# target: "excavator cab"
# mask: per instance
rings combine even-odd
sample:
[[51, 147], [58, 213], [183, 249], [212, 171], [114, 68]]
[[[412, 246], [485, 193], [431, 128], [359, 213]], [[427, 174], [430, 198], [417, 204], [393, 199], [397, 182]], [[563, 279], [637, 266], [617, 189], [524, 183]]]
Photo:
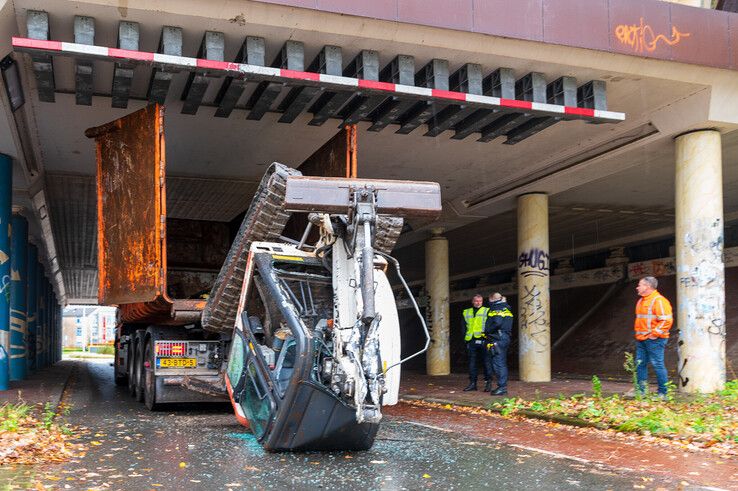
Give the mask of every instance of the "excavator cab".
[[[437, 183], [342, 178], [317, 178], [304, 176], [276, 162], [269, 168], [251, 205], [224, 266], [203, 315], [203, 324], [212, 325], [229, 316], [232, 305], [235, 326], [224, 378], [238, 421], [251, 428], [266, 450], [362, 450], [371, 448], [382, 416], [381, 407], [397, 403], [402, 362], [425, 351], [431, 339], [419, 310], [390, 252], [401, 231], [404, 217], [412, 216], [435, 220], [441, 212], [440, 188]], [[399, 320], [393, 290], [386, 275], [391, 264], [408, 292], [426, 336], [426, 347], [402, 361], [401, 357]], [[289, 213], [306, 213], [307, 225], [300, 242], [278, 235]], [[319, 237], [314, 243], [307, 243], [311, 227], [318, 227]], [[235, 285], [237, 276], [243, 277], [240, 289]], [[232, 301], [240, 290], [237, 309]], [[259, 241], [248, 240], [255, 236], [264, 237]]]
[[246, 277], [248, 282], [244, 292], [244, 308], [241, 312], [234, 332], [226, 375], [226, 384], [238, 420], [249, 427], [267, 450], [364, 450], [371, 447], [378, 428], [378, 422], [357, 422], [355, 409], [331, 389], [331, 373], [326, 370], [332, 360], [331, 337], [333, 306], [332, 275], [321, 259], [293, 248], [256, 243], [252, 248]]

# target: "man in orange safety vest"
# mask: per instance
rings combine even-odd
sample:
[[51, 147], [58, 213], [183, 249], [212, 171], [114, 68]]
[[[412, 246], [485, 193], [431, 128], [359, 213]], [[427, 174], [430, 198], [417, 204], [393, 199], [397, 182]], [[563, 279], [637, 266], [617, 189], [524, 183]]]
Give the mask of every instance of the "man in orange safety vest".
[[655, 277], [647, 276], [640, 280], [635, 290], [641, 297], [637, 302], [635, 311], [636, 317], [634, 326], [636, 342], [636, 367], [638, 390], [642, 395], [646, 391], [648, 383], [648, 363], [652, 365], [657, 379], [659, 396], [665, 397], [667, 393], [668, 374], [664, 364], [664, 352], [669, 336], [669, 331], [673, 323], [672, 307], [669, 301], [657, 291], [658, 282]]

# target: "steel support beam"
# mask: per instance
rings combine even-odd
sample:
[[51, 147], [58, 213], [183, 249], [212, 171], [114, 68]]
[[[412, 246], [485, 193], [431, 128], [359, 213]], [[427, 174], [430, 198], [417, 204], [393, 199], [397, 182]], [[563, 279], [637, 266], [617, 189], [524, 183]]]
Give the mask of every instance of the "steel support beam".
[[[226, 77], [215, 100], [218, 107], [215, 113], [215, 117], [229, 117], [249, 82], [241, 78], [231, 77]], [[265, 66], [266, 61], [265, 54], [265, 38], [248, 36], [245, 40], [236, 57], [235, 63], [245, 63], [254, 66]]]
[[[302, 112], [321, 91], [321, 87], [307, 86], [302, 86], [291, 88], [287, 94], [278, 106], [277, 110], [283, 113], [278, 121], [281, 123], [292, 123]], [[303, 43], [299, 42], [290, 41], [290, 46], [285, 45], [284, 56], [291, 58], [294, 66], [297, 71], [305, 71], [304, 51], [304, 47]]]
[[577, 90], [577, 107], [607, 111], [606, 82], [599, 80], [592, 80], [580, 86]]
[[[117, 62], [114, 67], [112, 87], [111, 93], [112, 97], [111, 106], [115, 108], [127, 108], [134, 74], [134, 64], [129, 62]], [[133, 51], [138, 51], [139, 47], [139, 43], [140, 31], [138, 23], [121, 21], [119, 24], [117, 45], [118, 49]]]
[[8, 155], [0, 154], [0, 391], [7, 390], [9, 386], [10, 320], [9, 314], [10, 310], [9, 292], [11, 280], [11, 238], [12, 192], [12, 160]]
[[[315, 126], [320, 126], [336, 114], [353, 95], [351, 91], [324, 91], [310, 108], [310, 112], [314, 114], [313, 119], [307, 124]], [[307, 71], [336, 76], [343, 76], [342, 52], [340, 47], [334, 46], [325, 46], [309, 67]]]
[[[202, 102], [204, 96], [208, 88], [213, 75], [207, 70], [199, 70], [190, 73], [181, 98], [183, 102], [181, 113], [192, 115], [196, 114]], [[224, 34], [220, 32], [206, 31], [203, 37], [198, 53], [197, 58], [202, 59], [216, 61], [220, 62], [224, 61], [224, 55], [225, 47]]]
[[10, 380], [22, 380], [26, 378], [27, 372], [27, 351], [26, 347], [27, 327], [27, 294], [28, 226], [26, 218], [18, 214], [13, 214], [11, 221], [11, 256], [10, 297]]
[[[414, 101], [402, 99], [393, 96], [386, 98], [370, 117], [373, 123], [368, 129], [370, 131], [379, 132], [401, 116], [412, 107], [416, 103]], [[397, 55], [380, 73], [380, 81], [387, 83], [414, 86], [415, 80], [415, 64], [414, 57], [407, 55]]]
[[[175, 73], [180, 72], [177, 68], [170, 66], [161, 67], [155, 66], [152, 72], [147, 93], [147, 99], [153, 103], [165, 104], [170, 85]], [[167, 56], [182, 56], [182, 29], [177, 27], [165, 26], [162, 31], [157, 52]]]
[[37, 284], [38, 274], [37, 270], [38, 260], [38, 248], [34, 245], [30, 243], [28, 247], [27, 266], [27, 318], [28, 334], [26, 343], [27, 359], [27, 368], [29, 373], [35, 372], [37, 368], [36, 359], [37, 315], [38, 298], [37, 295]]
[[[92, 102], [94, 67], [92, 60], [83, 60], [77, 59], [75, 67], [75, 96], [77, 105], [85, 105], [90, 106]], [[86, 45], [94, 45], [95, 32], [94, 19], [90, 17], [82, 16], [75, 16], [74, 21], [74, 35], [75, 43]]]
[[[246, 106], [250, 111], [246, 119], [255, 120], [260, 120], [271, 107], [273, 103], [280, 94], [285, 83], [261, 82], [256, 88], [252, 94]], [[304, 47], [303, 43], [294, 41], [286, 41], [278, 55], [272, 63], [271, 67], [293, 71], [304, 71]]]
[[[384, 95], [373, 95], [360, 91], [353, 94], [353, 96], [340, 111], [340, 115], [343, 119], [341, 127], [346, 125], [355, 124], [368, 118], [386, 98]], [[369, 82], [379, 82], [379, 60], [377, 51], [367, 50], [363, 50], [348, 64], [344, 70], [343, 75], [347, 77], [365, 80]]]
[[[545, 103], [547, 99], [547, 87], [544, 75], [536, 72], [531, 72], [517, 81], [515, 85], [516, 93], [515, 100], [541, 103]], [[481, 136], [477, 141], [484, 142], [488, 142], [500, 136], [505, 134], [534, 116], [532, 112], [510, 112], [503, 115], [485, 127], [481, 131]]]
[[[414, 85], [442, 91], [449, 91], [449, 76], [448, 61], [440, 59], [433, 59], [420, 70], [416, 73]], [[445, 106], [432, 101], [422, 101], [417, 103], [400, 118], [400, 123], [401, 127], [395, 132], [399, 134], [408, 134], [421, 125], [426, 123], [436, 113], [442, 110]]]
[[[483, 78], [481, 65], [477, 64], [465, 64], [449, 77], [449, 90], [459, 92], [477, 95], [483, 95]], [[428, 122], [428, 130], [424, 136], [434, 137], [458, 124], [472, 114], [475, 110], [466, 105], [450, 105], [439, 112], [434, 112], [431, 118]]]
[[[39, 100], [43, 102], [55, 102], [55, 82], [52, 57], [48, 54], [38, 53], [31, 56]], [[30, 39], [47, 41], [49, 38], [49, 25], [48, 14], [45, 12], [28, 10], [26, 20], [28, 35]]]
[[[483, 95], [488, 96], [496, 97], [507, 100], [514, 100], [516, 94], [514, 73], [512, 69], [506, 68], [499, 68], [483, 79]], [[492, 109], [479, 109], [454, 127], [455, 133], [451, 138], [461, 140], [480, 130], [491, 122], [500, 117], [501, 109], [496, 108]]]
[[[466, 105], [482, 110], [524, 113], [531, 117], [564, 115], [564, 119], [579, 119], [591, 122], [620, 122], [626, 117], [623, 113], [571, 106], [562, 106], [527, 100], [508, 99], [503, 97], [440, 90], [412, 85], [414, 81], [414, 69], [400, 69], [392, 64], [384, 70], [378, 81], [294, 70], [289, 67], [290, 57], [278, 57], [274, 67], [264, 67], [228, 62], [144, 52], [134, 52], [99, 46], [90, 46], [60, 41], [43, 41], [15, 37], [11, 40], [15, 50], [34, 54], [45, 53], [82, 59], [101, 60], [110, 62], [131, 61], [142, 64], [149, 64], [172, 71], [201, 72], [216, 73], [220, 76], [242, 77], [251, 81], [275, 85], [280, 89], [284, 86], [314, 88], [318, 90], [345, 90], [370, 95], [382, 95], [390, 100], [387, 108], [384, 103], [371, 114], [369, 119], [376, 121], [387, 117], [387, 112], [405, 113], [396, 109], [396, 104], [412, 106], [419, 101], [429, 101], [447, 105]], [[263, 93], [262, 89], [256, 91], [250, 102], [257, 102]], [[257, 112], [255, 107], [249, 117], [254, 119]], [[388, 123], [396, 119], [390, 114]], [[263, 110], [269, 110], [269, 105], [265, 104]], [[249, 104], [246, 109], [251, 109], [255, 104]], [[468, 118], [475, 118], [475, 113]], [[386, 124], [378, 122], [379, 126]]]
[[[566, 105], [575, 106], [577, 103], [577, 92], [576, 79], [573, 77], [560, 77], [560, 78], [548, 84], [546, 89], [547, 101], [550, 104]], [[508, 139], [503, 143], [511, 145], [518, 143], [523, 140], [562, 120], [564, 117], [556, 117], [544, 116], [532, 118], [519, 126], [506, 133]]]

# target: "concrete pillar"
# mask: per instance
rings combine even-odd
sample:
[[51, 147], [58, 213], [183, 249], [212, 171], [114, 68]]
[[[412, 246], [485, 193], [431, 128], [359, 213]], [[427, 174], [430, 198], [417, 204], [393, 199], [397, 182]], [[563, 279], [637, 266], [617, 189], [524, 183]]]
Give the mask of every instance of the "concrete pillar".
[[53, 302], [54, 310], [53, 344], [53, 355], [52, 357], [53, 363], [57, 363], [60, 359], [60, 348], [59, 343], [61, 336], [61, 306], [58, 298], [55, 293]]
[[676, 138], [676, 171], [675, 176], [676, 234], [677, 302], [676, 324], [679, 330], [679, 387], [680, 391], [710, 393], [723, 389], [726, 378], [726, 347], [725, 286], [723, 252], [724, 236], [721, 137], [718, 131], [704, 130], [687, 133]]
[[43, 297], [45, 276], [44, 268], [43, 264], [39, 262], [37, 265], [37, 287], [36, 291], [37, 301], [37, 324], [36, 346], [35, 350], [36, 356], [36, 365], [37, 369], [43, 368], [43, 343], [45, 314], [45, 309]]
[[28, 279], [27, 286], [27, 324], [28, 328], [27, 347], [27, 366], [29, 373], [33, 372], [37, 369], [36, 360], [37, 315], [37, 282], [38, 276], [37, 272], [38, 258], [38, 248], [34, 245], [29, 243], [27, 265], [28, 270], [27, 275]]
[[448, 240], [442, 236], [443, 229], [433, 229], [431, 238], [425, 244], [425, 257], [426, 287], [429, 298], [428, 308], [430, 312], [431, 343], [427, 355], [427, 375], [450, 375], [450, 346], [449, 342], [450, 328]]
[[52, 292], [52, 298], [51, 302], [52, 308], [52, 313], [51, 318], [52, 320], [50, 340], [51, 349], [50, 358], [50, 364], [52, 365], [57, 362], [56, 355], [57, 326], [57, 321], [58, 305], [56, 295]]
[[27, 353], [26, 348], [27, 326], [27, 297], [28, 223], [24, 216], [13, 214], [11, 221], [11, 267], [10, 302], [10, 380], [22, 380], [26, 378], [27, 370]]
[[550, 292], [549, 287], [550, 275], [548, 224], [548, 195], [540, 193], [521, 195], [518, 199], [518, 296], [519, 354], [520, 380], [526, 382], [546, 382], [551, 380], [550, 307]]
[[52, 314], [50, 302], [50, 283], [46, 277], [44, 280], [44, 298], [45, 316], [43, 340], [43, 363], [44, 367], [48, 367], [50, 364], [50, 348], [49, 341], [51, 316]]
[[10, 245], [12, 202], [12, 161], [10, 157], [0, 154], [0, 390], [7, 390], [9, 386], [10, 323], [9, 314], [10, 304], [9, 300], [11, 267], [11, 249]]

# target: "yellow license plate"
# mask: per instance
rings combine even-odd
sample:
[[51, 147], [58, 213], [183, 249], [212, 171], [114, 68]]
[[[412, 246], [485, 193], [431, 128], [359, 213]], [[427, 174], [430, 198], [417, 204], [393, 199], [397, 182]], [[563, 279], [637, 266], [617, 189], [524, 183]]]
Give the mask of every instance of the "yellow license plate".
[[159, 360], [159, 368], [193, 368], [197, 366], [197, 362], [196, 358], [163, 358]]

